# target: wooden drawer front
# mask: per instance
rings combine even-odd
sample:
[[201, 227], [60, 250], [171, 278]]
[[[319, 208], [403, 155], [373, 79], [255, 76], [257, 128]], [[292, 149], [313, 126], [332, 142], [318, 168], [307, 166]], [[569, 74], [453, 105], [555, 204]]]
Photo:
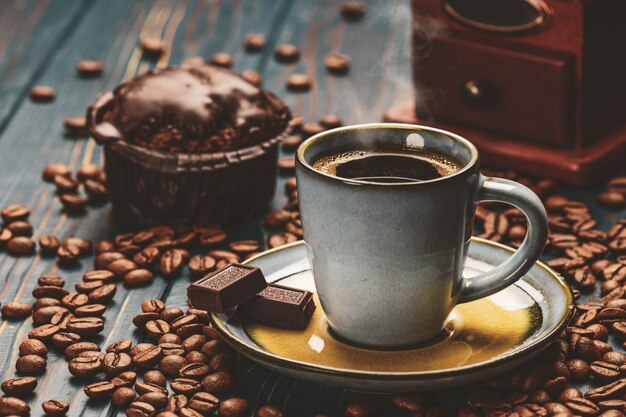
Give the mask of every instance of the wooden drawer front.
[[425, 58], [414, 57], [414, 71], [418, 116], [462, 123], [516, 136], [526, 140], [553, 146], [566, 146], [572, 143], [570, 124], [572, 100], [571, 94], [573, 79], [573, 60], [565, 56], [537, 54], [508, 50], [450, 37], [439, 36], [432, 39], [432, 48]]

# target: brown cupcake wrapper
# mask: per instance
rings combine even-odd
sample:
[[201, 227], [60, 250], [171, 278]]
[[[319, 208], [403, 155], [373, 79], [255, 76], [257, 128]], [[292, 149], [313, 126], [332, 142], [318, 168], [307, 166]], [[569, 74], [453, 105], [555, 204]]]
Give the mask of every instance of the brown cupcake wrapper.
[[117, 214], [145, 225], [165, 224], [172, 225], [190, 225], [225, 224], [246, 219], [266, 208], [274, 195], [276, 183], [276, 163], [278, 155], [278, 144], [287, 133], [283, 133], [258, 145], [234, 151], [199, 154], [169, 154], [142, 148], [120, 141], [105, 143], [105, 168], [110, 198]]

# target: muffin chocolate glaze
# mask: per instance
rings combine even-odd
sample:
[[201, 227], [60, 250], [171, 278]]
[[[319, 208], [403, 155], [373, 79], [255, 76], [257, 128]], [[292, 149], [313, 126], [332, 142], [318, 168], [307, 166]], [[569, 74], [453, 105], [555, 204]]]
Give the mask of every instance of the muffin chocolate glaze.
[[87, 111], [88, 128], [97, 142], [105, 145], [105, 166], [110, 196], [116, 210], [121, 214], [143, 223], [192, 224], [225, 223], [247, 217], [265, 207], [274, 194], [278, 143], [291, 117], [289, 110], [275, 95], [249, 83], [238, 74], [225, 69], [204, 65], [196, 65], [151, 71], [119, 86], [114, 91], [101, 94]]

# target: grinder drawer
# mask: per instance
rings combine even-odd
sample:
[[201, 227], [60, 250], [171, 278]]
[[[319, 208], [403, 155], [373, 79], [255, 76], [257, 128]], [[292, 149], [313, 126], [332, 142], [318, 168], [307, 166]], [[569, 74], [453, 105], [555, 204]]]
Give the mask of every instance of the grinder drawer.
[[458, 122], [515, 136], [531, 142], [564, 147], [572, 143], [571, 133], [568, 122], [572, 108], [573, 59], [568, 56], [544, 53], [540, 54], [508, 50], [447, 36], [433, 37], [430, 53], [424, 57], [414, 56], [413, 64], [417, 99], [416, 108], [419, 117]]

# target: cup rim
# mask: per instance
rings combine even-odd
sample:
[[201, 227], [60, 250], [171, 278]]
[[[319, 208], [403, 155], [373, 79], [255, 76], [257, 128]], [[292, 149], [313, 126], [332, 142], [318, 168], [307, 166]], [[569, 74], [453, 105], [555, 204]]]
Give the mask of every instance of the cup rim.
[[[418, 185], [427, 184], [443, 181], [459, 176], [472, 169], [478, 163], [478, 151], [475, 145], [463, 137], [449, 131], [428, 126], [412, 124], [394, 123], [382, 123], [371, 123], [350, 125], [337, 128], [318, 133], [305, 140], [298, 148], [296, 152], [296, 163], [307, 171], [326, 179], [352, 185], [361, 185], [381, 187], [410, 187]], [[304, 159], [304, 154], [308, 147], [330, 135], [358, 130], [368, 130], [370, 129], [396, 129], [420, 131], [429, 131], [445, 135], [453, 139], [458, 142], [468, 150], [470, 154], [470, 160], [460, 169], [452, 174], [429, 180], [394, 183], [387, 183], [346, 178], [332, 175], [322, 172], [316, 169]]]

